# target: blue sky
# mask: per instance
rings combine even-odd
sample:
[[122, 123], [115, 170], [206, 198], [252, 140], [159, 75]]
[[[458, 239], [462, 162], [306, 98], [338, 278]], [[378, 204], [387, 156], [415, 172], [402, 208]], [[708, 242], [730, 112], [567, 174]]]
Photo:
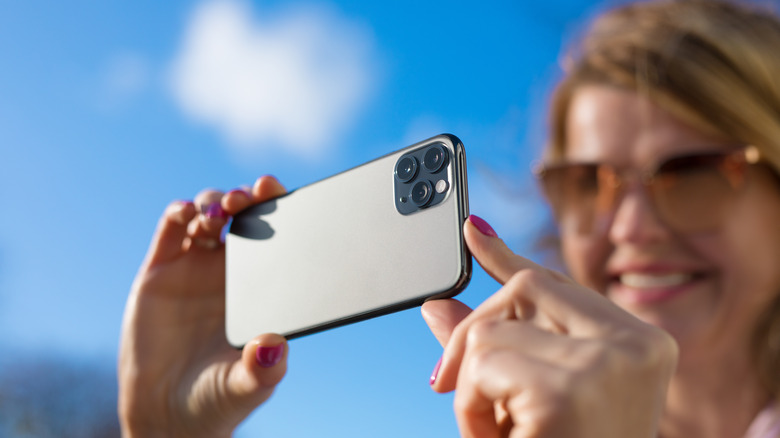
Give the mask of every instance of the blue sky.
[[[203, 187], [226, 189], [253, 182], [258, 175], [273, 174], [293, 189], [441, 132], [455, 133], [464, 141], [467, 153], [472, 212], [484, 217], [518, 252], [537, 258], [530, 248], [544, 225], [544, 212], [530, 179], [530, 168], [544, 140], [545, 100], [560, 73], [557, 64], [562, 47], [594, 12], [594, 2], [576, 0], [459, 2], [275, 1], [108, 1], [0, 0], [0, 158], [0, 190], [4, 206], [0, 221], [0, 353], [9, 364], [16, 357], [56, 357], [113, 369], [125, 297], [160, 213], [170, 200], [191, 198]], [[408, 311], [292, 341], [289, 374], [272, 399], [241, 426], [236, 436], [298, 437], [303, 436], [456, 436], [457, 430], [451, 408], [452, 397], [432, 393], [426, 382], [441, 352], [416, 309]], [[478, 267], [470, 287], [460, 297], [475, 306], [498, 288]]]

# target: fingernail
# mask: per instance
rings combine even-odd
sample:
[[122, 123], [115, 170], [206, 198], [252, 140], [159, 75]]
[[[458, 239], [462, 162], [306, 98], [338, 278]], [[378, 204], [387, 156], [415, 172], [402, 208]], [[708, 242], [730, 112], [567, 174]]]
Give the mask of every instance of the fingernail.
[[260, 346], [256, 349], [256, 361], [260, 367], [268, 368], [272, 367], [278, 363], [281, 359], [283, 355], [284, 351], [284, 344], [280, 344], [272, 347]]
[[430, 379], [429, 383], [431, 386], [435, 384], [442, 362], [442, 358], [439, 358], [438, 362], [436, 364], [430, 377]]
[[498, 236], [494, 229], [485, 221], [481, 218], [473, 214], [468, 217], [469, 221], [484, 235], [491, 237], [498, 237]]
[[213, 218], [226, 218], [227, 216], [223, 210], [219, 202], [214, 202], [204, 207], [203, 213], [205, 217], [210, 219]]

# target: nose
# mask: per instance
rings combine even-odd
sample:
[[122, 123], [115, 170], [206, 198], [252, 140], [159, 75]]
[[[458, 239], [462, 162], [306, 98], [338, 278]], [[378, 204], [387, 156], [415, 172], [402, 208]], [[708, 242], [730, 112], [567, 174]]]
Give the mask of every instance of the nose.
[[638, 184], [632, 184], [632, 188], [626, 187], [622, 197], [616, 199], [612, 221], [609, 225], [608, 234], [613, 244], [623, 243], [638, 244], [651, 244], [662, 240], [668, 237], [670, 232], [668, 228], [659, 217], [654, 208], [648, 193]]

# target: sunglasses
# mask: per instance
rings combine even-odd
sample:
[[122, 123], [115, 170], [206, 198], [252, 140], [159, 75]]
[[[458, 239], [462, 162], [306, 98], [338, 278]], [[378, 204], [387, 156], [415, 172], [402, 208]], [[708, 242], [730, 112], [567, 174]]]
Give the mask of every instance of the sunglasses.
[[642, 185], [658, 218], [666, 225], [677, 231], [686, 233], [705, 232], [716, 229], [737, 199], [747, 180], [748, 169], [761, 161], [760, 153], [754, 145], [723, 151], [706, 152], [672, 157], [645, 171], [631, 172], [603, 163], [566, 163], [543, 165], [535, 171], [544, 192], [551, 204], [556, 220], [562, 228], [571, 229], [582, 235], [605, 232], [624, 190], [634, 184]]

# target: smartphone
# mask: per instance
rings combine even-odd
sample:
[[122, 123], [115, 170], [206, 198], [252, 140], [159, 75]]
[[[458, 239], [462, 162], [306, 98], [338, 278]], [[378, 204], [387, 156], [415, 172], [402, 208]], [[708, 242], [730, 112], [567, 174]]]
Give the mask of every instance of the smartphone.
[[289, 339], [420, 305], [426, 300], [452, 297], [465, 288], [471, 277], [471, 257], [465, 245], [462, 232], [463, 224], [469, 214], [465, 152], [461, 141], [453, 135], [443, 134], [402, 149], [312, 184], [301, 187], [278, 198], [252, 206], [234, 216], [226, 236], [226, 336], [231, 345], [239, 348], [257, 335], [270, 332], [278, 333]]

